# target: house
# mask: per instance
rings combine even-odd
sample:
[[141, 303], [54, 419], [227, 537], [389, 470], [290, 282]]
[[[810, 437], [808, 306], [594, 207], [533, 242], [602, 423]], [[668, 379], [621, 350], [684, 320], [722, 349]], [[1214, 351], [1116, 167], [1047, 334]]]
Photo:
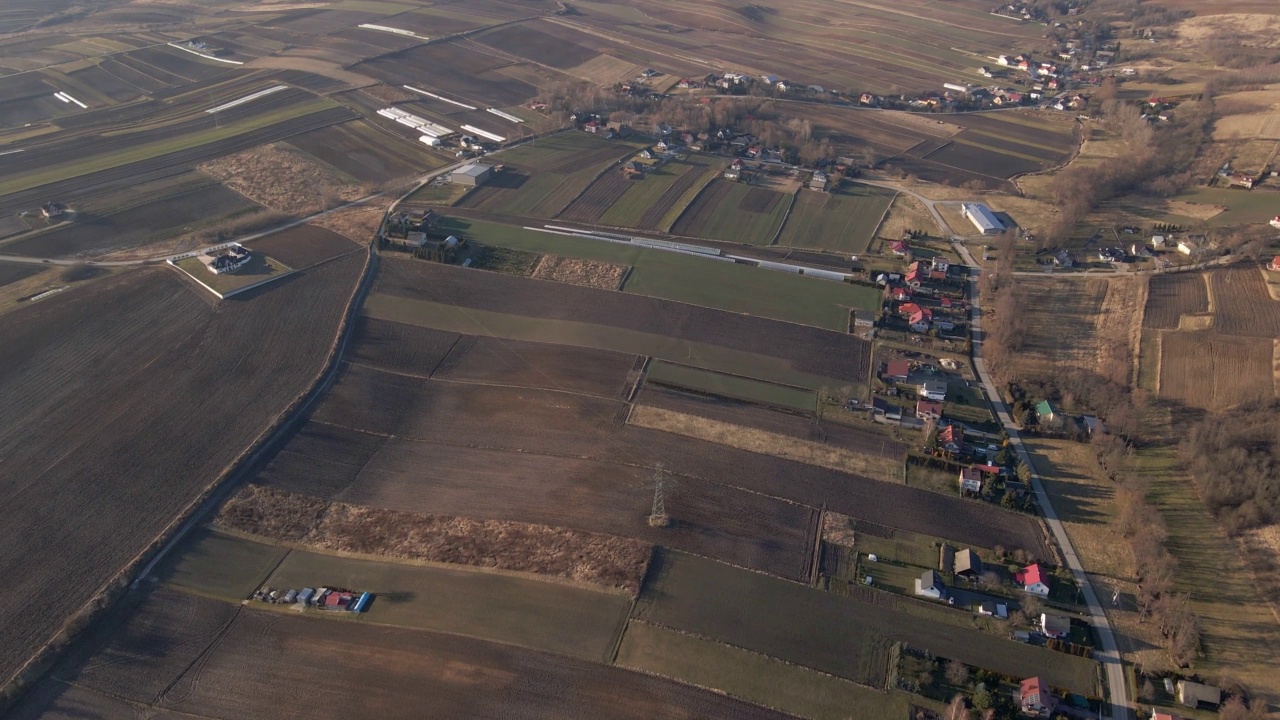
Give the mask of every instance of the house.
[[653, 159], [655, 156], [655, 152], [647, 148], [640, 152], [640, 157], [644, 159]]
[[950, 262], [938, 255], [931, 260], [931, 270], [934, 272], [940, 272], [944, 274], [948, 272], [950, 267]]
[[1042, 423], [1052, 423], [1056, 418], [1056, 413], [1050, 401], [1045, 400], [1038, 403], [1035, 407], [1038, 420]]
[[1200, 253], [1200, 248], [1196, 243], [1190, 240], [1183, 240], [1178, 243], [1177, 248], [1179, 252], [1185, 255], [1191, 256]]
[[786, 92], [790, 89], [790, 85], [784, 81], [780, 81], [775, 84], [776, 89], [780, 92]]
[[492, 166], [479, 163], [470, 163], [452, 171], [450, 175], [450, 183], [465, 186], [480, 186], [492, 176]]
[[1274, 228], [1280, 229], [1280, 215], [1276, 215], [1272, 220], [1268, 223]]
[[249, 250], [235, 243], [232, 247], [208, 251], [199, 255], [199, 259], [209, 272], [219, 275], [233, 273], [248, 264], [252, 257]]
[[860, 328], [864, 330], [869, 329], [874, 327], [876, 317], [873, 311], [858, 309], [853, 312], [854, 325], [855, 329]]
[[947, 393], [947, 383], [942, 380], [927, 380], [920, 384], [919, 391], [925, 399], [943, 402]]
[[732, 181], [738, 181], [741, 176], [741, 167], [736, 165], [732, 165], [724, 170], [723, 177], [724, 179]]
[[1070, 619], [1061, 615], [1046, 613], [1042, 613], [1040, 619], [1040, 628], [1044, 635], [1050, 638], [1060, 639], [1069, 636], [1071, 627]]
[[892, 241], [890, 244], [890, 248], [892, 253], [899, 256], [908, 256], [910, 252], [910, 247], [908, 242], [904, 241]]
[[828, 177], [826, 173], [821, 171], [815, 171], [812, 176], [809, 185], [811, 189], [820, 190], [825, 190], [828, 181]]
[[627, 124], [617, 121], [611, 121], [606, 126], [607, 129], [612, 131], [617, 134], [617, 136], [624, 138], [629, 137], [632, 133], [632, 128]]
[[1180, 680], [1177, 685], [1177, 697], [1179, 702], [1186, 707], [1195, 708], [1204, 707], [1209, 708], [1217, 708], [1221, 703], [1221, 690], [1217, 687], [1184, 680]]
[[1074, 266], [1074, 260], [1068, 251], [1063, 249], [1057, 251], [1053, 257], [1053, 264], [1059, 267], [1070, 268]]
[[1267, 269], [1271, 271], [1280, 271], [1280, 255], [1275, 255], [1272, 259], [1268, 264]]
[[915, 594], [919, 596], [940, 600], [945, 598], [946, 594], [946, 588], [939, 573], [935, 570], [926, 570], [915, 583]]
[[938, 439], [939, 447], [953, 454], [960, 454], [965, 448], [962, 428], [957, 424], [953, 424], [945, 427], [939, 432]]
[[1056, 704], [1049, 690], [1047, 683], [1037, 676], [1023, 680], [1020, 686], [1019, 701], [1020, 710], [1023, 715], [1035, 717], [1046, 718], [1051, 715]]
[[1165, 236], [1160, 234], [1152, 235], [1151, 241], [1151, 245], [1156, 248], [1161, 248], [1165, 247], [1167, 241]]
[[955, 557], [954, 566], [954, 574], [967, 577], [977, 577], [982, 574], [983, 568], [981, 560], [978, 554], [970, 548], [967, 548], [958, 552]]
[[775, 85], [779, 83], [779, 79], [776, 75], [765, 74], [760, 76], [760, 78], [765, 84], [770, 85]]
[[584, 131], [595, 134], [599, 132], [600, 128], [599, 122], [595, 120], [591, 120], [583, 124]]
[[910, 289], [904, 286], [895, 288], [891, 291], [890, 296], [895, 300], [902, 302], [909, 300], [911, 296]]
[[910, 268], [905, 278], [906, 283], [913, 287], [919, 287], [923, 284], [926, 274], [922, 267], [923, 263], [913, 263]]
[[1022, 586], [1025, 592], [1044, 598], [1048, 596], [1050, 591], [1048, 574], [1044, 570], [1041, 565], [1037, 563], [1029, 566], [1015, 574], [1015, 581]]
[[923, 400], [917, 400], [916, 411], [916, 417], [927, 420], [938, 420], [942, 415], [942, 404], [937, 401]]
[[688, 89], [696, 87], [696, 82], [688, 78], [681, 78], [677, 84], [677, 87], [684, 89]]
[[880, 100], [878, 97], [870, 93], [863, 93], [859, 98], [860, 104], [870, 106], [877, 106]]
[[48, 202], [41, 206], [41, 213], [44, 218], [51, 219], [61, 217], [66, 211], [66, 207], [62, 203], [56, 202]]
[[1100, 419], [1095, 416], [1082, 416], [1082, 420], [1087, 434], [1091, 436], [1098, 434], [1106, 434], [1106, 429], [1104, 424]]
[[982, 490], [982, 476], [980, 472], [973, 468], [963, 468], [959, 475], [959, 487], [962, 493], [966, 492], [980, 494]]
[[1229, 187], [1239, 187], [1247, 189], [1253, 189], [1256, 180], [1253, 177], [1241, 174], [1235, 174], [1227, 177]]
[[1180, 716], [1172, 715], [1173, 714], [1159, 712], [1157, 709], [1153, 708], [1151, 713], [1150, 720], [1184, 720]]
[[882, 378], [887, 381], [904, 381], [908, 378], [910, 371], [910, 363], [906, 359], [887, 362], [886, 370]]
[[873, 414], [883, 415], [886, 419], [893, 420], [901, 420], [902, 411], [900, 407], [889, 403], [881, 398], [877, 397], [872, 399], [872, 408]]
[[1007, 603], [1000, 603], [993, 601], [985, 601], [980, 604], [977, 611], [979, 615], [993, 617], [997, 619], [1008, 619]]
[[908, 307], [913, 308], [910, 312], [907, 319], [912, 331], [919, 333], [927, 332], [930, 329], [932, 321], [932, 310], [928, 308], [923, 308], [913, 303], [909, 303], [903, 306], [904, 309]]

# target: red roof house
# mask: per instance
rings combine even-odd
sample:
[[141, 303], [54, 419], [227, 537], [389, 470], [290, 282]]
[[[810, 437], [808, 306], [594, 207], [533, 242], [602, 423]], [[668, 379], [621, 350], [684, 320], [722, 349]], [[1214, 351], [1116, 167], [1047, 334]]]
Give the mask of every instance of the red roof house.
[[906, 360], [896, 360], [887, 363], [886, 371], [884, 377], [887, 379], [896, 379], [906, 380], [910, 373], [910, 363]]
[[1023, 586], [1024, 591], [1040, 597], [1047, 597], [1049, 593], [1049, 576], [1038, 563], [1029, 566], [1015, 574], [1015, 581]]
[[943, 409], [942, 403], [935, 401], [921, 399], [917, 402], [916, 411], [917, 417], [923, 419], [937, 419], [941, 417]]
[[955, 453], [961, 452], [964, 448], [963, 430], [957, 424], [952, 424], [947, 426], [940, 431], [938, 437], [938, 442], [939, 446], [950, 452]]
[[1046, 718], [1052, 714], [1055, 702], [1046, 683], [1039, 676], [1023, 680], [1020, 686], [1020, 709], [1023, 715]]
[[1273, 271], [1280, 271], [1280, 255], [1276, 255], [1268, 264], [1267, 269]]

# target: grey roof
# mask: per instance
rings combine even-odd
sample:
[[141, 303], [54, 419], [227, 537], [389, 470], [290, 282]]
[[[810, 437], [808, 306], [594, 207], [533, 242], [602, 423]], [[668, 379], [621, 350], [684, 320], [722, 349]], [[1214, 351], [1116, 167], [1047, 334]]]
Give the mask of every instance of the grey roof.
[[1069, 618], [1059, 615], [1045, 613], [1043, 619], [1043, 630], [1060, 634], [1065, 634], [1070, 632], [1070, 622]]
[[921, 588], [928, 588], [932, 587], [944, 590], [945, 586], [938, 572], [934, 570], [925, 570], [921, 576]]
[[980, 558], [976, 552], [970, 548], [966, 548], [956, 553], [954, 563], [954, 573], [960, 573], [971, 572], [976, 574], [982, 572], [982, 564]]
[[451, 174], [458, 175], [464, 175], [474, 177], [478, 177], [488, 172], [492, 168], [488, 164], [472, 163], [456, 169]]

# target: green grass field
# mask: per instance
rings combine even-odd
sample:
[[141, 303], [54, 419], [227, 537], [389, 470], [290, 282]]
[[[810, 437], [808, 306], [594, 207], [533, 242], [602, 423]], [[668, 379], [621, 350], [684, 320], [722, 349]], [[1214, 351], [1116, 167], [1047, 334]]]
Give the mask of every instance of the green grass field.
[[740, 205], [753, 187], [744, 183], [733, 183], [733, 187], [723, 196], [712, 210], [712, 214], [697, 233], [700, 237], [758, 245], [769, 245], [772, 241], [782, 223], [792, 200], [791, 194], [778, 193], [780, 197], [770, 212], [765, 213], [742, 210]]
[[[1089, 660], [1007, 640], [972, 628], [968, 616], [945, 608], [922, 608], [920, 612], [907, 612], [879, 603], [871, 603], [743, 570], [709, 560], [665, 550], [658, 555], [633, 616], [644, 621], [703, 636], [868, 685], [879, 686], [885, 682], [889, 647], [899, 641], [947, 658], [1018, 677], [1043, 676], [1053, 686], [1092, 696], [1097, 692], [1097, 664]], [[934, 618], [936, 612], [949, 612], [965, 622], [947, 623]]]
[[650, 356], [715, 371], [799, 387], [839, 387], [844, 381], [795, 370], [788, 362], [773, 357], [727, 349], [719, 346], [691, 342], [664, 336], [587, 323], [519, 316], [374, 293], [365, 301], [364, 314], [376, 318], [467, 334], [572, 345]]
[[615, 664], [710, 688], [762, 705], [816, 720], [846, 720], [855, 707], [859, 720], [901, 720], [908, 717], [910, 703], [933, 707], [931, 702], [899, 692], [884, 692], [738, 648], [633, 620], [629, 623]]
[[[623, 140], [608, 141], [586, 132], [564, 132], [493, 155], [494, 161], [513, 165], [530, 174], [530, 178], [495, 210], [509, 215], [552, 218], [562, 210], [595, 179], [602, 169], [642, 148], [644, 144]], [[571, 165], [571, 169], [565, 169], [566, 162]], [[572, 163], [576, 159], [581, 159], [581, 163]]]
[[380, 562], [292, 550], [267, 581], [271, 586], [289, 588], [336, 586], [372, 592], [377, 596], [363, 618], [370, 622], [453, 633], [524, 646], [607, 663], [630, 608], [630, 599], [622, 594], [596, 591], [559, 583], [472, 570]]
[[651, 381], [744, 400], [780, 406], [807, 412], [814, 412], [816, 396], [814, 391], [759, 381], [661, 361], [652, 361], [646, 378]]
[[157, 568], [155, 575], [160, 582], [203, 595], [234, 601], [238, 601], [248, 597], [260, 586], [289, 551], [285, 548], [256, 542], [202, 528], [191, 536], [179, 550]]
[[844, 253], [865, 253], [874, 238], [879, 224], [896, 193], [888, 189], [845, 182], [838, 191], [830, 193], [807, 191], [801, 192], [779, 238], [778, 245], [829, 250]]
[[527, 230], [519, 227], [449, 217], [441, 224], [444, 230], [476, 242], [534, 252], [632, 265], [634, 269], [623, 288], [627, 292], [847, 332], [849, 308], [875, 309], [879, 307], [880, 295], [877, 289], [805, 277], [782, 272], [651, 249]]
[[685, 160], [663, 162], [656, 170], [647, 173], [642, 181], [632, 183], [625, 192], [600, 218], [600, 224], [618, 227], [638, 227], [641, 219], [649, 208], [657, 202], [666, 190], [685, 174], [696, 172], [709, 167], [722, 168], [726, 163], [724, 159], [700, 155], [689, 155]]
[[[1248, 191], [1237, 189], [1198, 187], [1177, 196], [1172, 199], [1187, 202], [1224, 206], [1227, 210], [1205, 221], [1209, 226], [1223, 226], [1254, 223], [1265, 223], [1277, 214], [1279, 204], [1274, 193], [1263, 191]], [[1192, 224], [1199, 222], [1192, 219]]]
[[198, 282], [224, 297], [253, 285], [289, 274], [292, 270], [278, 261], [255, 251], [248, 264], [235, 272], [224, 274], [215, 274], [206, 269], [199, 257], [189, 257], [178, 261], [174, 264]]

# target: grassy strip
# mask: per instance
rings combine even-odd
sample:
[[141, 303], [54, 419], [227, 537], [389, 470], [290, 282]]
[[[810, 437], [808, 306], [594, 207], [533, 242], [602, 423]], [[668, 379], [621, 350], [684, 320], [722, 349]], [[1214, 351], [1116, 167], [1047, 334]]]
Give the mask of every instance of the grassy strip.
[[32, 172], [8, 178], [0, 183], [0, 196], [27, 188], [48, 184], [153, 158], [190, 148], [213, 143], [264, 128], [279, 123], [334, 107], [333, 102], [321, 97], [277, 111], [176, 137], [87, 157], [79, 162], [38, 169]]
[[718, 203], [709, 219], [699, 232], [701, 237], [758, 245], [768, 245], [776, 235], [791, 201], [789, 194], [783, 192], [772, 210], [767, 213], [752, 212], [740, 209], [740, 204], [753, 188], [745, 183], [737, 183]]
[[[949, 139], [955, 143], [981, 149], [986, 151], [1033, 162], [1043, 165], [1052, 162], [1051, 160], [1008, 150], [972, 141], [961, 137], [958, 135]], [[1010, 141], [1017, 142], [1015, 139]]]
[[787, 360], [653, 334], [588, 323], [520, 316], [373, 293], [364, 304], [364, 314], [375, 318], [467, 334], [564, 344], [649, 356], [711, 370], [787, 385], [806, 387], [840, 387], [842, 381], [795, 370]]
[[767, 383], [748, 378], [738, 377], [662, 361], [654, 361], [648, 371], [648, 379], [652, 381], [733, 398], [790, 408], [806, 412], [814, 412], [816, 396], [813, 390]]
[[850, 681], [739, 648], [642, 622], [632, 621], [627, 627], [616, 663], [621, 666], [669, 677], [699, 686], [711, 688], [758, 704], [816, 720], [847, 720], [852, 708], [857, 708], [858, 717], [867, 720], [899, 720], [909, 716], [910, 703], [933, 705], [927, 701], [898, 692], [885, 693]]
[[628, 424], [668, 432], [716, 443], [743, 450], [761, 453], [839, 471], [892, 482], [904, 483], [904, 467], [900, 461], [879, 457], [770, 432], [650, 406], [636, 405], [628, 417]]
[[881, 221], [896, 193], [891, 190], [852, 183], [833, 193], [801, 192], [795, 206], [780, 235], [778, 244], [783, 246], [817, 248], [841, 252], [865, 253], [874, 237]]
[[443, 230], [488, 245], [633, 266], [634, 270], [624, 286], [626, 292], [820, 327], [841, 332], [847, 331], [849, 308], [874, 309], [879, 307], [880, 295], [877, 289], [804, 277], [787, 273], [627, 245], [531, 231], [519, 227], [449, 217], [442, 225]]
[[265, 544], [203, 528], [186, 540], [182, 551], [171, 554], [155, 573], [160, 582], [205, 596], [237, 602], [247, 597], [263, 583], [289, 552], [288, 548]]

